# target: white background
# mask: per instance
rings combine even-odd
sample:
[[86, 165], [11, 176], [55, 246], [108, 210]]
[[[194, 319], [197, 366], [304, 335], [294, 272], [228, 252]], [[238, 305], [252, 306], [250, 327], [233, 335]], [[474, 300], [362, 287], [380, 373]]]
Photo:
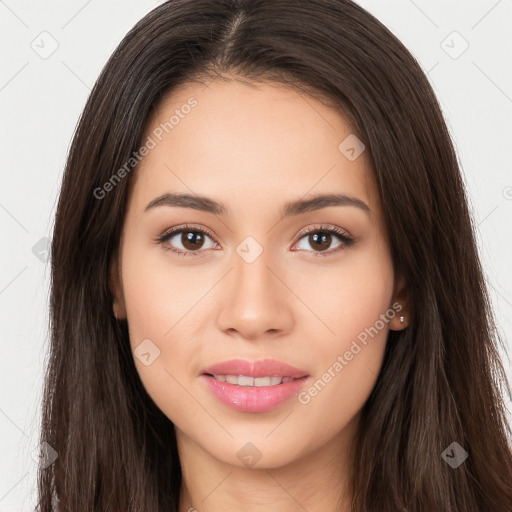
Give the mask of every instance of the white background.
[[[2, 240], [0, 271], [1, 350], [0, 367], [0, 512], [33, 511], [35, 503], [36, 463], [32, 456], [38, 444], [43, 371], [46, 363], [49, 268], [40, 252], [34, 255], [33, 248], [43, 238], [50, 237], [56, 201], [67, 152], [75, 126], [91, 88], [108, 58], [127, 31], [144, 15], [161, 2], [146, 0], [115, 1], [77, 0], [34, 2], [19, 0], [0, 0], [0, 43], [3, 49], [0, 67], [0, 125], [2, 185], [0, 189], [0, 221]], [[458, 151], [470, 197], [481, 256], [500, 328], [510, 351], [512, 344], [512, 229], [512, 131], [510, 124], [512, 109], [512, 37], [512, 0], [386, 0], [359, 0], [360, 4], [382, 21], [413, 53], [427, 73], [440, 101]], [[53, 54], [44, 59], [31, 47], [38, 45], [50, 50], [53, 38], [59, 46]], [[510, 358], [502, 351], [505, 366], [512, 380], [512, 367]]]

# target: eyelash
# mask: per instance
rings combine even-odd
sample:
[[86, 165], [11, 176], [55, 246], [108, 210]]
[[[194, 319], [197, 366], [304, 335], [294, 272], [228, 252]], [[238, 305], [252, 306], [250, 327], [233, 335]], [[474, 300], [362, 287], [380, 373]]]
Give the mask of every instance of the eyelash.
[[[301, 234], [298, 241], [302, 240], [306, 236], [314, 233], [333, 234], [338, 237], [341, 241], [343, 246], [349, 247], [355, 243], [355, 239], [350, 236], [343, 230], [337, 227], [329, 227], [321, 225], [307, 230]], [[208, 236], [216, 243], [215, 238], [209, 230], [187, 225], [174, 227], [165, 232], [156, 239], [155, 242], [162, 245], [171, 238], [178, 233], [187, 232], [198, 232]], [[180, 257], [196, 257], [201, 256], [201, 252], [205, 250], [191, 251], [183, 251], [165, 247], [164, 248]], [[314, 257], [325, 257], [339, 251], [341, 249], [337, 248], [336, 249], [327, 251], [307, 251], [314, 253]]]

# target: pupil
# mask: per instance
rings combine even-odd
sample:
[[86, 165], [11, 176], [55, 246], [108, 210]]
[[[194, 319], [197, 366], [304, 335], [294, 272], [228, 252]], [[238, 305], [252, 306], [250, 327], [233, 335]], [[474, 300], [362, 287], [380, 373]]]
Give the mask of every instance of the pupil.
[[182, 242], [183, 246], [187, 249], [192, 250], [200, 248], [202, 244], [203, 238], [202, 234], [198, 232], [188, 232], [183, 234], [186, 237], [184, 241], [182, 236]]
[[316, 233], [310, 236], [313, 239], [314, 243], [310, 245], [316, 249], [317, 248], [323, 249], [321, 248], [327, 248], [330, 246], [331, 236], [333, 236], [328, 233], [326, 233], [320, 234]]

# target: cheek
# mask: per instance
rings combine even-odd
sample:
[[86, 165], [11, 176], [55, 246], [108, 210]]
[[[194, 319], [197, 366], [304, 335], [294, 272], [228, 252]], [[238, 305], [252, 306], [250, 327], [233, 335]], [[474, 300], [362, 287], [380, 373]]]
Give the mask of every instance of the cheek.
[[198, 350], [201, 337], [197, 331], [197, 322], [190, 322], [191, 317], [202, 316], [202, 304], [199, 299], [208, 291], [208, 282], [199, 276], [192, 270], [170, 264], [159, 250], [142, 250], [134, 245], [130, 247], [127, 245], [124, 251], [123, 267], [123, 289], [128, 319], [130, 341], [136, 368], [145, 389], [156, 404], [177, 425], [185, 418], [197, 413], [185, 389], [189, 383], [190, 364]]
[[358, 250], [348, 250], [336, 264], [310, 265], [293, 269], [295, 280], [294, 292], [305, 302], [312, 313], [303, 316], [306, 323], [303, 327], [312, 329], [315, 324], [324, 334], [316, 337], [324, 340], [321, 344], [325, 352], [330, 353], [334, 350], [341, 350], [367, 328], [373, 326], [380, 316], [389, 309], [392, 298], [394, 276], [392, 262], [389, 254], [384, 249], [380, 240], [374, 239]]
[[299, 401], [307, 410], [312, 422], [310, 427], [314, 429], [314, 419], [327, 410], [334, 420], [328, 424], [333, 433], [357, 414], [366, 401], [374, 386], [382, 364], [389, 328], [389, 321], [396, 313], [391, 307], [393, 288], [393, 271], [391, 259], [384, 250], [379, 251], [376, 246], [372, 251], [362, 251], [347, 258], [336, 272], [329, 273], [328, 279], [320, 272], [310, 277], [311, 283], [316, 282], [315, 292], [309, 296], [309, 305], [314, 308], [324, 325], [320, 326], [326, 335], [315, 337], [314, 369], [315, 373], [310, 386], [305, 389]]
[[[338, 388], [344, 390], [356, 388], [369, 393], [381, 366], [389, 330], [389, 319], [385, 315], [394, 312], [389, 309], [390, 293], [384, 282], [373, 282], [371, 287], [367, 289], [357, 288], [357, 293], [351, 294], [348, 286], [336, 302], [336, 307], [331, 305], [325, 316], [325, 321], [333, 332], [315, 342], [315, 352], [317, 377], [329, 372], [325, 377], [326, 382], [333, 382], [332, 389]], [[334, 373], [336, 378], [328, 377]]]
[[140, 339], [149, 338], [162, 345], [173, 337], [173, 333], [182, 327], [181, 318], [186, 320], [187, 314], [196, 314], [201, 308], [195, 309], [202, 296], [208, 289], [208, 282], [191, 267], [184, 265], [171, 264], [170, 258], [176, 258], [171, 255], [167, 256], [164, 250], [159, 248], [138, 248], [134, 243], [131, 247], [127, 246], [125, 250], [126, 255], [123, 261], [123, 289], [130, 329], [132, 344], [140, 343]]

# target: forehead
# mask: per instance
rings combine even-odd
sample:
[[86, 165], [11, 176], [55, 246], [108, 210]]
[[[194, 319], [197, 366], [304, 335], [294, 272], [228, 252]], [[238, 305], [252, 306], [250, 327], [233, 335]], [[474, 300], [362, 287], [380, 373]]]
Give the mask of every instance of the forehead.
[[365, 150], [354, 160], [349, 159], [342, 151], [355, 135], [353, 127], [338, 111], [313, 98], [283, 85], [269, 82], [246, 84], [235, 81], [216, 80], [206, 84], [193, 82], [184, 84], [167, 95], [147, 122], [143, 141], [153, 140], [152, 148], [142, 160], [132, 178], [132, 188], [140, 200], [149, 200], [166, 189], [215, 197], [225, 203], [251, 208], [256, 214], [262, 203], [257, 199], [273, 197], [277, 201], [276, 208], [284, 202], [307, 195], [330, 192], [344, 193], [357, 196], [374, 208], [378, 208], [378, 198]]

